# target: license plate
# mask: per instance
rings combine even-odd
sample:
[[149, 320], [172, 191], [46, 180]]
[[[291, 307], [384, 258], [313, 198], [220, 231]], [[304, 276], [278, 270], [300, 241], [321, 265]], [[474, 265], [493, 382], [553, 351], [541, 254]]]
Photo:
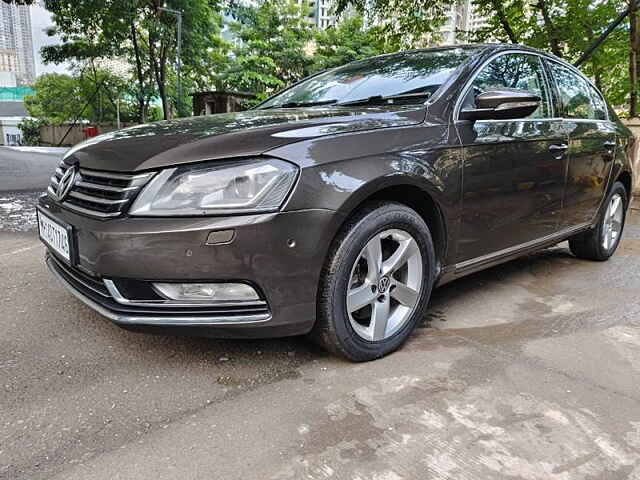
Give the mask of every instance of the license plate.
[[68, 262], [71, 263], [72, 254], [71, 249], [71, 227], [54, 220], [37, 210], [37, 214], [39, 233], [40, 238], [45, 244]]

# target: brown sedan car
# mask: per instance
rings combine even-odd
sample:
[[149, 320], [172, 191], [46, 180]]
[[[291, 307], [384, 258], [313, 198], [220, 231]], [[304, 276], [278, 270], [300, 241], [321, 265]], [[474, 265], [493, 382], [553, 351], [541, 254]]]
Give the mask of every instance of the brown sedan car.
[[362, 60], [306, 78], [250, 111], [160, 122], [109, 133], [76, 146], [64, 157], [38, 207], [40, 235], [48, 248], [47, 263], [54, 274], [83, 302], [126, 329], [224, 337], [263, 337], [307, 334], [335, 353], [360, 361], [379, 357], [399, 347], [424, 315], [434, 286], [568, 239], [572, 252], [580, 258], [604, 261], [615, 252], [621, 237], [632, 188], [631, 154], [635, 141], [590, 81], [573, 67], [548, 54], [512, 45], [476, 45], [405, 52]]

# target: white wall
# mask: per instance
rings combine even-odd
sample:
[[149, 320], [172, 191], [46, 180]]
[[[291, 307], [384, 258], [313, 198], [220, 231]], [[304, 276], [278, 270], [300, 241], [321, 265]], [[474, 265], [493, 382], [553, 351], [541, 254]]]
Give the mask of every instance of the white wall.
[[2, 137], [0, 139], [0, 145], [20, 145], [22, 137], [22, 131], [18, 128], [18, 124], [22, 121], [22, 117], [0, 117], [0, 132], [2, 133]]

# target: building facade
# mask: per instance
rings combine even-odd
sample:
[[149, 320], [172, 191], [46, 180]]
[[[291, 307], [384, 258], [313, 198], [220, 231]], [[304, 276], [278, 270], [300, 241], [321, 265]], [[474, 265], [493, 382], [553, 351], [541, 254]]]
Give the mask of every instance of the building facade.
[[19, 83], [30, 84], [35, 81], [35, 60], [34, 56], [30, 6], [26, 5], [19, 5], [0, 2], [0, 71], [15, 72]]
[[447, 17], [446, 21], [440, 30], [441, 38], [437, 45], [451, 45], [465, 43], [469, 42], [468, 34], [487, 26], [487, 18], [479, 13], [473, 4], [472, 0], [460, 0], [448, 6]]
[[335, 0], [298, 0], [298, 4], [302, 7], [307, 7], [309, 10], [309, 14], [308, 19], [311, 24], [319, 28], [324, 29], [334, 26], [337, 22], [337, 18], [334, 12], [335, 8]]

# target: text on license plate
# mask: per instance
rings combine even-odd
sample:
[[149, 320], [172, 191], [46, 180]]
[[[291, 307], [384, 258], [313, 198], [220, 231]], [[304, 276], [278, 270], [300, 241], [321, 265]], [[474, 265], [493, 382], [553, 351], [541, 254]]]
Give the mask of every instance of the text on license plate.
[[69, 235], [67, 229], [42, 214], [38, 213], [38, 222], [40, 238], [52, 249], [68, 261], [70, 261], [70, 248]]

